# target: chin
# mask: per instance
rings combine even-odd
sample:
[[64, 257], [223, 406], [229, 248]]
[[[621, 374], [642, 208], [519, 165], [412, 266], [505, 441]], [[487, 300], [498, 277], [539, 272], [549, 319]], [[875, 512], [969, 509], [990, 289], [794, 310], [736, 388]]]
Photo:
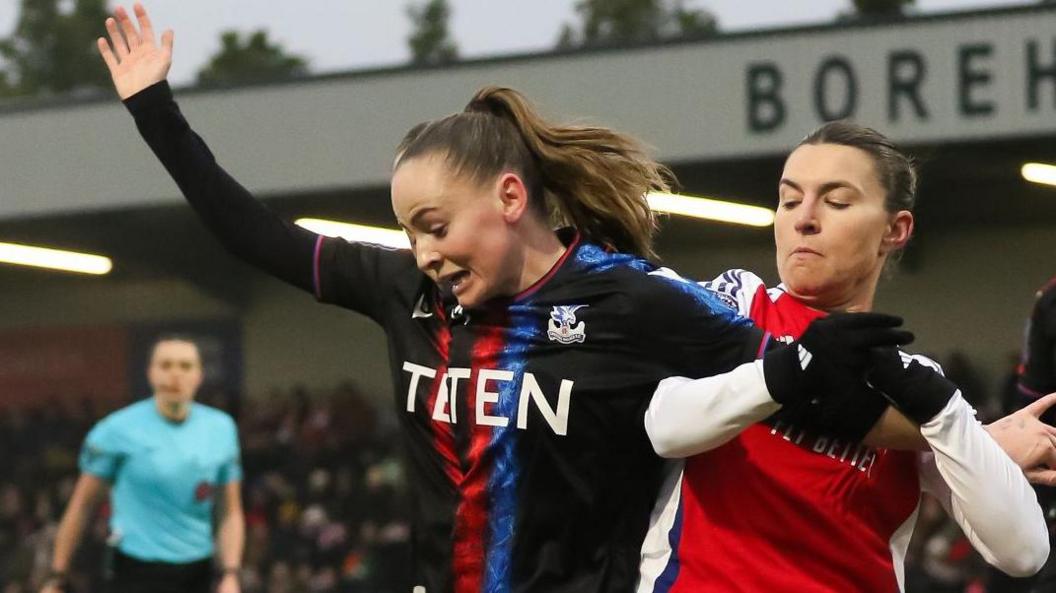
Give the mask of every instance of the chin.
[[821, 279], [805, 275], [799, 277], [795, 277], [784, 283], [791, 294], [806, 300], [811, 300], [819, 297], [829, 292], [831, 284]]
[[481, 306], [485, 300], [478, 294], [471, 291], [467, 294], [456, 297], [457, 303], [465, 309], [472, 309]]

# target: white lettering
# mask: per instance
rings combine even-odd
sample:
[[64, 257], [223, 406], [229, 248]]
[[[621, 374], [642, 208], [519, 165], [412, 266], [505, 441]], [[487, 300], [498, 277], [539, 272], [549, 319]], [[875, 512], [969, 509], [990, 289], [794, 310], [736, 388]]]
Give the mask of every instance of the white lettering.
[[[563, 436], [567, 435], [571, 396], [574, 384], [572, 380], [562, 379], [558, 391], [556, 406], [552, 407], [537, 379], [531, 372], [521, 374], [523, 382], [518, 396], [516, 428], [523, 430], [527, 429], [529, 404], [534, 399], [535, 407], [553, 432]], [[513, 371], [492, 369], [479, 369], [475, 387], [474, 421], [478, 426], [509, 427], [511, 418], [503, 415], [496, 415], [493, 406], [499, 404], [502, 387], [488, 382], [512, 382], [517, 376]], [[431, 420], [452, 424], [458, 423], [457, 401], [460, 381], [470, 379], [473, 371], [468, 368], [454, 367], [445, 370], [440, 376], [435, 399], [432, 406]], [[405, 361], [402, 369], [411, 374], [406, 399], [406, 410], [414, 414], [422, 376], [434, 380], [437, 376], [437, 369], [431, 368]]]
[[430, 378], [435, 378], [436, 370], [431, 368], [405, 361], [403, 365], [403, 370], [412, 373], [407, 395], [406, 406], [407, 411], [413, 413], [415, 410], [415, 403], [416, 395], [419, 379], [423, 376]]
[[521, 429], [527, 429], [527, 416], [529, 399], [534, 400], [537, 408], [551, 428], [558, 435], [567, 435], [567, 426], [571, 392], [574, 382], [569, 380], [562, 380], [559, 391], [557, 408], [556, 412], [550, 406], [544, 395], [542, 390], [532, 373], [525, 373], [519, 400], [517, 427]]
[[471, 369], [467, 368], [454, 367], [447, 370], [447, 375], [449, 382], [450, 404], [450, 419], [452, 423], [457, 423], [457, 411], [455, 403], [458, 387], [458, 381], [461, 379], [468, 379], [471, 374]]
[[499, 398], [497, 391], [487, 391], [487, 381], [509, 381], [513, 379], [514, 375], [512, 371], [485, 369], [481, 369], [478, 374], [478, 379], [476, 389], [476, 423], [480, 425], [502, 427], [506, 427], [510, 420], [505, 417], [488, 415], [485, 409], [485, 404], [496, 404]]

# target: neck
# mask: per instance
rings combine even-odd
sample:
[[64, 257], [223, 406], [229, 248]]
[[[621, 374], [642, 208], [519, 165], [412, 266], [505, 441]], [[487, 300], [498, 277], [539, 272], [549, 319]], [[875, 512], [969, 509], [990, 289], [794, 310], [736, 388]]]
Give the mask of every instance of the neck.
[[171, 421], [178, 422], [185, 420], [189, 413], [190, 406], [190, 402], [167, 402], [156, 396], [154, 397], [155, 406], [159, 413], [165, 418]]
[[567, 250], [554, 231], [541, 224], [534, 224], [526, 229], [523, 236], [523, 247], [521, 251], [522, 264], [520, 276], [517, 280], [517, 293], [523, 291], [530, 287], [550, 272]]

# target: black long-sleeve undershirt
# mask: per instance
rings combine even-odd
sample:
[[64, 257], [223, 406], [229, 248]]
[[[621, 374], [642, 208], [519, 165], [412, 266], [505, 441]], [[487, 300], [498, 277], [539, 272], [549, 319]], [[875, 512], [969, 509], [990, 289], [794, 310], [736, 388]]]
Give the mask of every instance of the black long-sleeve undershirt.
[[281, 218], [256, 199], [220, 166], [202, 139], [192, 130], [180, 111], [167, 82], [162, 81], [147, 88], [124, 101], [144, 139], [180, 188], [184, 196], [210, 230], [230, 252], [254, 266], [309, 292], [315, 291], [312, 262], [318, 236]]

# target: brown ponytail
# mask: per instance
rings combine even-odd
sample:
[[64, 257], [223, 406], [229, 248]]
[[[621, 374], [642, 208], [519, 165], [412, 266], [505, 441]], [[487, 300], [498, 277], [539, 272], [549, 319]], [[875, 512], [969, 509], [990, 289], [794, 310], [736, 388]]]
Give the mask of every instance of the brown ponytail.
[[458, 173], [482, 182], [510, 169], [521, 175], [528, 189], [533, 206], [550, 218], [553, 223], [575, 226], [586, 239], [620, 251], [651, 258], [656, 258], [652, 243], [657, 226], [645, 196], [649, 191], [669, 191], [673, 176], [669, 169], [650, 158], [642, 144], [632, 137], [602, 127], [554, 125], [542, 118], [522, 94], [509, 88], [485, 87], [477, 92], [462, 112], [416, 126], [408, 133], [399, 147], [396, 166], [405, 159], [434, 152], [443, 153], [448, 163]]

